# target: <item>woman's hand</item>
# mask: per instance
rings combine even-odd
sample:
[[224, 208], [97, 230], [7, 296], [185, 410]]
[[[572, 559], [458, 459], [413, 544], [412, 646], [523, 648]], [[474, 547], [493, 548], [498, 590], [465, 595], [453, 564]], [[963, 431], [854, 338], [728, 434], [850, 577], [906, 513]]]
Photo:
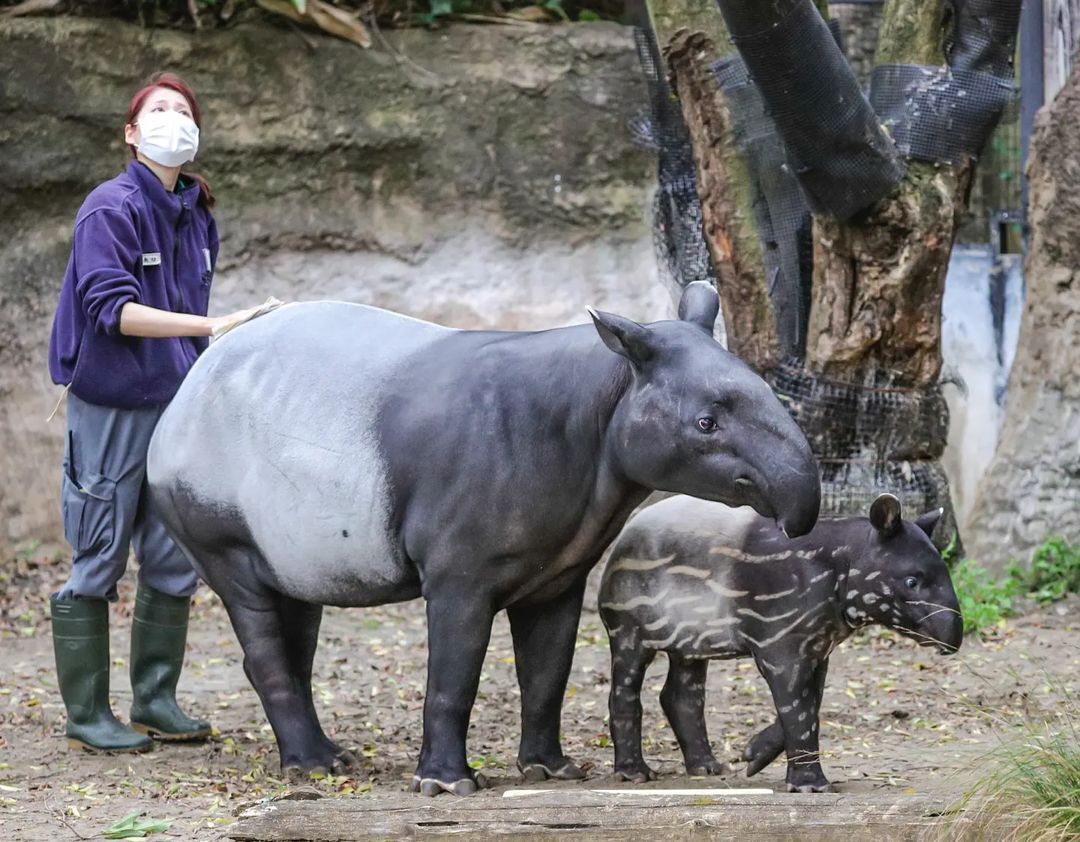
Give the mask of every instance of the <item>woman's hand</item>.
[[177, 313], [150, 307], [129, 301], [122, 308], [120, 318], [120, 333], [127, 336], [153, 338], [190, 337], [209, 337], [226, 327], [248, 317], [256, 308], [241, 310], [219, 317], [209, 317], [190, 314]]
[[260, 307], [253, 307], [241, 310], [222, 316], [209, 318], [210, 328], [208, 335], [213, 336], [222, 332], [226, 329], [239, 323], [251, 317]]

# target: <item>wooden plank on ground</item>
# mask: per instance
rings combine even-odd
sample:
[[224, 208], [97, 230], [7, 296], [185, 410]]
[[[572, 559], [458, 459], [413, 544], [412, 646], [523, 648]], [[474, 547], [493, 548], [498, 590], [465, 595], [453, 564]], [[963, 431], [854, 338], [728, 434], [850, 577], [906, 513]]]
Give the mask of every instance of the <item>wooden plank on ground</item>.
[[726, 838], [811, 842], [841, 838], [846, 841], [903, 842], [925, 839], [948, 809], [944, 797], [897, 794], [794, 794], [705, 796], [649, 794], [641, 792], [607, 794], [585, 791], [554, 790], [548, 793], [508, 799], [489, 792], [461, 800], [445, 796], [430, 800], [409, 794], [273, 802], [248, 808], [226, 832], [228, 838], [245, 842], [345, 842], [452, 835], [469, 839], [573, 840], [577, 842], [626, 839], [628, 833], [648, 832], [648, 842]]

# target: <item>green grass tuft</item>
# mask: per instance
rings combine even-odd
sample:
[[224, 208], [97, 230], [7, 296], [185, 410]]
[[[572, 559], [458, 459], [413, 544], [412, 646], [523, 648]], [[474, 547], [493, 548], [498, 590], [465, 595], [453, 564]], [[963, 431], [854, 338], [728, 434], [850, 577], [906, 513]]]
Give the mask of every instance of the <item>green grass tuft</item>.
[[[1080, 734], [1077, 730], [1080, 713], [1071, 699], [1063, 710], [1046, 722], [1026, 725], [1022, 736], [1003, 745], [994, 755], [991, 771], [970, 790], [961, 806], [964, 823], [992, 834], [988, 838], [1037, 842], [1061, 842], [1080, 839]], [[965, 832], [964, 838], [977, 838]]]

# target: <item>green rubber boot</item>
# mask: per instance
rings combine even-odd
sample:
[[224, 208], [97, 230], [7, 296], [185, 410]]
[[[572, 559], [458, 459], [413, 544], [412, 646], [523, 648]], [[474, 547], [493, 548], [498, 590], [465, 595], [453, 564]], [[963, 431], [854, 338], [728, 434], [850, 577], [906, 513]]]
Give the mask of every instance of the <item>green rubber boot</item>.
[[70, 746], [93, 751], [122, 752], [140, 752], [152, 749], [153, 741], [119, 722], [112, 713], [109, 702], [109, 640], [108, 603], [101, 599], [58, 600], [54, 595], [51, 599], [52, 629], [59, 687], [67, 712], [66, 732]]
[[191, 597], [173, 597], [140, 584], [137, 594], [133, 618], [130, 669], [133, 697], [131, 712], [132, 727], [141, 733], [167, 741], [194, 741], [207, 739], [211, 732], [210, 722], [189, 718], [178, 706], [175, 694], [184, 659]]

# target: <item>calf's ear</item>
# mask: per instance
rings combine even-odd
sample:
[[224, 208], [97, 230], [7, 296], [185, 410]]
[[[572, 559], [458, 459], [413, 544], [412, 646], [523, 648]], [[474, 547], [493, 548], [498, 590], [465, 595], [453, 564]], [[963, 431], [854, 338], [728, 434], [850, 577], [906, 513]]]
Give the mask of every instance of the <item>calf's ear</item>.
[[900, 531], [902, 522], [902, 514], [900, 500], [895, 496], [888, 493], [883, 493], [870, 505], [869, 518], [872, 526], [885, 538], [892, 537]]
[[700, 327], [712, 336], [716, 319], [719, 313], [720, 301], [717, 291], [710, 283], [703, 281], [695, 281], [687, 286], [684, 290], [681, 297], [678, 310], [678, 316], [680, 320], [692, 323]]
[[914, 522], [928, 537], [931, 537], [944, 512], [944, 508], [937, 508], [919, 516]]
[[652, 336], [649, 328], [634, 321], [618, 315], [594, 310], [589, 308], [589, 312], [600, 338], [609, 349], [625, 357], [638, 369], [653, 356]]

